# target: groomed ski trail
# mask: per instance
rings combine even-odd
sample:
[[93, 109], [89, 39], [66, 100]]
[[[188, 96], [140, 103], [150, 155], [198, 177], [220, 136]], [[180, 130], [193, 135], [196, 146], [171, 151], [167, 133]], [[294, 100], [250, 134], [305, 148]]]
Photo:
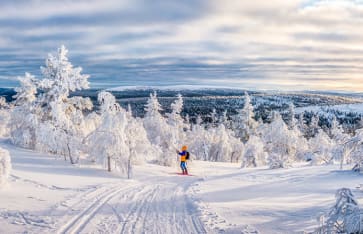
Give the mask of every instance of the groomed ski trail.
[[[70, 203], [69, 210], [78, 210], [72, 217], [64, 216], [62, 220], [68, 220], [58, 227], [57, 233], [165, 233], [207, 233], [206, 229], [203, 223], [200, 219], [198, 210], [193, 201], [188, 195], [187, 191], [191, 184], [197, 181], [197, 177], [193, 177], [171, 176], [165, 173], [165, 176], [151, 176], [144, 182], [136, 181], [130, 185], [120, 183], [102, 186], [85, 193], [72, 201], [67, 201]], [[207, 232], [211, 234], [211, 229]]]

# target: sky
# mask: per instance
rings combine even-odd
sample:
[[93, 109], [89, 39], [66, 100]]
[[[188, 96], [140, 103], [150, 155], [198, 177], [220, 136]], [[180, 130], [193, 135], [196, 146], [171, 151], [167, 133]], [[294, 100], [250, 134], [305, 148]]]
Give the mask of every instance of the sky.
[[363, 92], [363, 0], [268, 0], [129, 0], [81, 0], [77, 1], [65, 0], [0, 0], [0, 87], [14, 87], [19, 85], [18, 78], [29, 72], [41, 78], [40, 69], [49, 53], [54, 54], [61, 45], [65, 45], [69, 51], [69, 59], [74, 66], [82, 66], [84, 75], [89, 73], [91, 88], [104, 88], [123, 86], [155, 86], [182, 85], [228, 87], [252, 89], [296, 90], [341, 90], [359, 92]]

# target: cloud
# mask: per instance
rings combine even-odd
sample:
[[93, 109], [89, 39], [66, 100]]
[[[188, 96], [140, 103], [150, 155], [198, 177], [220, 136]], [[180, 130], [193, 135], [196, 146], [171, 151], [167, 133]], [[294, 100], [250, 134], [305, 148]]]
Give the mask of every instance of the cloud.
[[135, 82], [147, 85], [166, 82], [185, 83], [207, 83], [227, 80], [233, 84], [251, 86], [255, 80], [256, 87], [269, 84], [277, 86], [282, 82], [286, 85], [300, 87], [302, 83], [307, 82], [313, 87], [330, 88], [333, 79], [335, 88], [344, 87], [363, 89], [358, 81], [362, 79], [363, 69], [363, 33], [361, 29], [363, 22], [363, 1], [274, 0], [268, 1], [257, 0], [253, 1], [191, 0], [172, 1], [162, 0], [149, 1], [145, 0], [125, 1], [112, 0], [100, 1], [92, 0], [70, 1], [59, 1], [4, 1], [0, 18], [0, 81], [5, 76], [17, 76], [29, 71], [39, 75], [39, 67], [49, 52], [53, 52], [63, 43], [69, 48], [71, 61], [77, 66], [83, 66], [85, 73], [91, 74], [93, 86], [125, 84], [131, 85]]

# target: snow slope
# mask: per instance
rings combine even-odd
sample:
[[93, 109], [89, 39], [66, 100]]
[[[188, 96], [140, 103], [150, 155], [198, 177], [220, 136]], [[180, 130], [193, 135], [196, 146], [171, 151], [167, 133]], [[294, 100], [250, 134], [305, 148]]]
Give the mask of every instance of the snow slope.
[[360, 205], [363, 204], [363, 192], [360, 187], [363, 176], [350, 170], [351, 166], [346, 166], [344, 170], [339, 170], [339, 165], [319, 166], [295, 165], [295, 168], [283, 169], [254, 168], [240, 169], [238, 164], [222, 163], [212, 163], [199, 162], [198, 167], [208, 175], [203, 182], [197, 183], [194, 187], [196, 199], [200, 201], [199, 206], [204, 214], [208, 214], [215, 217], [214, 221], [220, 230], [236, 227], [240, 230], [257, 230], [261, 233], [295, 233], [312, 232], [318, 225], [317, 217], [329, 211], [335, 202], [335, 193], [337, 189], [344, 187], [351, 188]]
[[61, 160], [55, 160], [53, 156], [43, 155], [22, 149], [16, 148], [2, 141], [1, 146], [9, 151], [12, 157], [13, 168], [9, 185], [0, 191], [0, 233], [48, 233], [52, 232], [63, 233], [204, 233], [208, 232], [199, 218], [197, 207], [191, 198], [187, 194], [187, 190], [191, 184], [200, 179], [194, 176], [184, 177], [172, 174], [176, 169], [149, 165], [139, 167], [135, 172], [135, 179], [127, 180], [97, 168], [91, 168], [87, 165], [77, 167]]
[[296, 168], [272, 170], [266, 168], [240, 169], [238, 164], [193, 161], [189, 163], [190, 171], [194, 176], [181, 176], [176, 174], [179, 168], [170, 168], [147, 164], [135, 168], [134, 179], [128, 180], [91, 165], [73, 166], [59, 158], [22, 149], [13, 146], [5, 141], [0, 141], [0, 147], [7, 149], [11, 154], [13, 168], [8, 186], [0, 190], [0, 233], [173, 233], [258, 233], [294, 233], [308, 232], [316, 228], [318, 215], [328, 211], [335, 201], [334, 194], [337, 189], [343, 187], [351, 188], [360, 203], [363, 202], [363, 193], [358, 187], [362, 181], [362, 175], [346, 170], [339, 171], [337, 166], [311, 166], [300, 165]]

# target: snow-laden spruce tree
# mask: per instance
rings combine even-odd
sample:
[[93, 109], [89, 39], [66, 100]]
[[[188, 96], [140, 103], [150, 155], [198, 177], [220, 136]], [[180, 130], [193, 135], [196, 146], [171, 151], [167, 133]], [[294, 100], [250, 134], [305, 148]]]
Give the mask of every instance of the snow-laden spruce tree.
[[224, 125], [227, 129], [231, 129], [231, 122], [228, 118], [227, 114], [227, 110], [226, 110], [222, 113], [222, 117], [221, 115], [219, 122]]
[[183, 107], [183, 99], [181, 94], [177, 94], [177, 100], [176, 100], [171, 104], [171, 108], [172, 112], [166, 114], [167, 118], [167, 123], [170, 127], [169, 130], [170, 128], [171, 139], [174, 144], [176, 148], [181, 145], [184, 145], [186, 142], [186, 131], [190, 128], [185, 122], [181, 115], [181, 114]]
[[311, 121], [307, 129], [306, 134], [307, 138], [309, 139], [315, 137], [317, 135], [321, 128], [320, 129], [319, 123], [320, 119], [318, 115], [314, 114], [311, 118]]
[[254, 119], [254, 115], [253, 106], [251, 103], [251, 101], [250, 97], [246, 91], [245, 94], [245, 100], [244, 107], [241, 109], [237, 111], [237, 115], [233, 116], [233, 118], [232, 127], [235, 133], [236, 137], [240, 138], [243, 142], [247, 142], [250, 136], [251, 135], [255, 134], [256, 129], [257, 127], [257, 123]]
[[[41, 68], [43, 78], [39, 83], [39, 88], [43, 91], [38, 97], [37, 102], [42, 105], [43, 114], [39, 133], [37, 135], [37, 140], [36, 149], [38, 150], [56, 153], [69, 158], [72, 163], [77, 162], [82, 150], [82, 140], [85, 136], [83, 131], [84, 127], [84, 118], [83, 111], [92, 109], [93, 105], [89, 98], [75, 97], [69, 97], [70, 92], [89, 88], [88, 75], [81, 74], [82, 68], [78, 67], [74, 68], [72, 64], [68, 61], [67, 55], [68, 51], [64, 46], [60, 47], [56, 56], [49, 54], [46, 60], [46, 66]], [[51, 130], [45, 133], [46, 128]]]
[[247, 167], [254, 167], [266, 165], [267, 161], [267, 154], [264, 150], [264, 144], [260, 137], [254, 135], [249, 138], [250, 139], [246, 142], [241, 165], [242, 168]]
[[220, 124], [218, 127], [208, 132], [212, 135], [211, 139], [213, 141], [210, 148], [209, 156], [209, 160], [212, 161], [230, 162], [237, 161], [241, 158], [244, 147], [243, 143], [239, 140], [234, 137], [232, 131], [228, 129], [226, 129], [224, 125]]
[[325, 132], [321, 129], [320, 129], [316, 135], [312, 138], [310, 138], [308, 142], [309, 146], [309, 151], [311, 152], [312, 156], [312, 163], [317, 165], [322, 164], [328, 164], [333, 163], [333, 159], [334, 159], [332, 152], [332, 151], [334, 144], [333, 142]]
[[324, 224], [316, 230], [316, 233], [363, 233], [363, 217], [357, 201], [354, 197], [350, 189], [346, 188], [342, 188], [337, 190], [335, 197], [336, 197], [336, 202], [332, 209], [326, 217], [324, 216], [320, 217], [320, 221]]
[[109, 171], [114, 170], [126, 175], [130, 178], [132, 177], [132, 168], [134, 164], [142, 162], [155, 153], [155, 149], [150, 143], [147, 137], [141, 121], [134, 119], [131, 114], [127, 112], [117, 103], [115, 98], [111, 93], [103, 91], [98, 94], [98, 101], [100, 104], [100, 123], [96, 129], [85, 139], [88, 147], [88, 152], [92, 160], [103, 165], [108, 168]]
[[304, 112], [301, 112], [299, 115], [297, 123], [297, 127], [302, 134], [303, 136], [307, 136], [308, 128], [308, 127], [304, 118]]
[[289, 129], [283, 120], [280, 114], [276, 112], [272, 112], [272, 121], [270, 124], [266, 124], [264, 130], [260, 133], [265, 146], [265, 149], [268, 155], [268, 163], [271, 168], [280, 168], [287, 167], [296, 160], [296, 155], [299, 142], [299, 136], [297, 132]]
[[192, 127], [191, 131], [186, 134], [188, 134], [187, 141], [187, 145], [189, 146], [189, 150], [195, 159], [202, 160], [209, 160], [210, 157], [209, 154], [210, 149], [211, 145], [211, 137], [203, 124], [203, 122], [200, 115], [198, 115], [196, 121], [196, 123], [192, 125]]
[[9, 124], [10, 116], [10, 107], [5, 98], [4, 97], [0, 97], [0, 137], [7, 137], [9, 133], [8, 122]]
[[0, 188], [6, 184], [11, 170], [11, 161], [10, 156], [8, 151], [1, 148], [0, 149]]
[[24, 77], [19, 77], [20, 87], [15, 88], [16, 95], [12, 96], [15, 100], [14, 104], [15, 106], [11, 114], [11, 119], [9, 123], [11, 140], [15, 144], [23, 147], [28, 148], [34, 149], [36, 144], [36, 130], [39, 126], [41, 111], [41, 106], [37, 105], [35, 101], [36, 99], [37, 88], [38, 80], [32, 75], [26, 72]]
[[295, 107], [293, 103], [290, 103], [289, 106], [288, 110], [287, 123], [288, 127], [290, 130], [295, 128], [297, 126], [298, 122], [298, 121], [295, 117]]
[[160, 112], [162, 109], [160, 104], [157, 98], [156, 92], [152, 93], [154, 94], [150, 94], [150, 98], [147, 100], [147, 104], [145, 106], [145, 116], [143, 120], [143, 124], [147, 133], [147, 136], [150, 142], [160, 148], [161, 152], [156, 159], [156, 162], [161, 165], [171, 166], [177, 164], [177, 158], [175, 150], [180, 147], [177, 143], [175, 138], [176, 134], [171, 133], [176, 130], [171, 128], [173, 127], [167, 123], [166, 118], [163, 117]]
[[[70, 92], [88, 88], [88, 80], [89, 76], [81, 74], [82, 69], [79, 67], [74, 68], [68, 60], [67, 56], [68, 50], [62, 45], [55, 57], [50, 54], [46, 60], [46, 67], [41, 67], [42, 79], [38, 80], [27, 74], [21, 87], [17, 92], [16, 98], [21, 111], [23, 111], [23, 118], [26, 120], [14, 121], [12, 129], [15, 131], [12, 134], [14, 143], [41, 151], [59, 154], [69, 158], [72, 163], [77, 162], [82, 148], [81, 140], [85, 136], [84, 129], [84, 118], [83, 111], [92, 109], [92, 103], [89, 98], [75, 97], [69, 97]], [[39, 94], [33, 98], [37, 89]], [[33, 127], [28, 129], [29, 124]], [[24, 90], [28, 87], [29, 91]]]
[[340, 162], [340, 163], [341, 170], [343, 165], [347, 161], [352, 149], [348, 144], [344, 144], [351, 138], [348, 134], [345, 134], [342, 127], [337, 120], [335, 115], [334, 115], [330, 123], [329, 133], [328, 133], [333, 142], [332, 155], [335, 160]]
[[361, 129], [356, 130], [356, 135], [344, 143], [343, 146], [345, 149], [349, 149], [349, 153], [346, 158], [348, 163], [350, 163], [354, 164], [353, 170], [362, 172], [363, 170], [363, 128]]

